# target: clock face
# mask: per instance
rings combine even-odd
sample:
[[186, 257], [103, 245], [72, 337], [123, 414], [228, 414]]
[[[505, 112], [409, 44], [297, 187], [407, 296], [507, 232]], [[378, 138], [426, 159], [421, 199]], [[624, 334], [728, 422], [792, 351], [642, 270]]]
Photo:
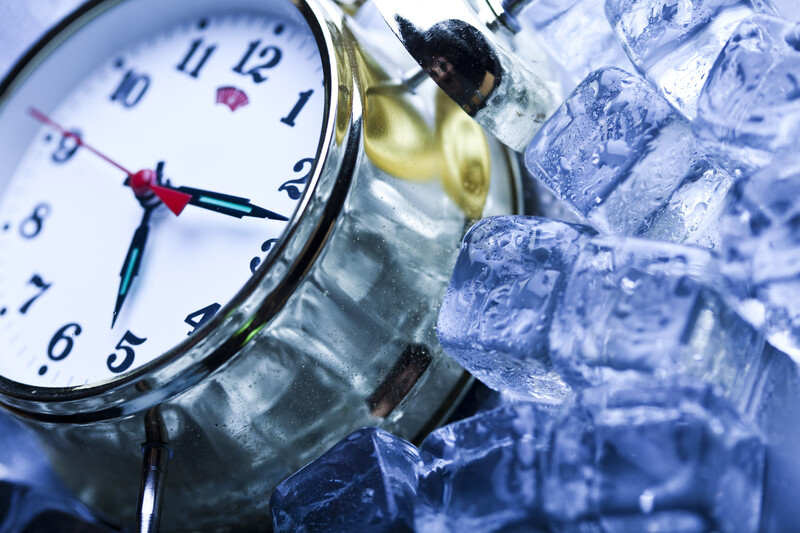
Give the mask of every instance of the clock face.
[[[0, 189], [0, 376], [34, 387], [75, 387], [110, 379], [141, 367], [194, 334], [222, 309], [262, 265], [291, 222], [316, 163], [324, 123], [325, 89], [322, 55], [312, 30], [288, 0], [266, 12], [204, 12], [189, 1], [186, 15], [171, 22], [153, 21], [138, 26], [110, 9], [68, 37], [63, 52], [51, 54], [37, 66], [39, 90], [22, 83], [13, 94], [18, 113], [0, 112], [0, 121], [16, 120], [35, 133], [23, 143], [9, 141], [0, 146], [0, 159], [16, 161]], [[115, 45], [115, 32], [130, 33], [130, 26], [145, 28], [123, 45]], [[71, 83], [66, 81], [70, 61], [87, 71]], [[85, 32], [106, 37], [100, 42], [85, 37]]]

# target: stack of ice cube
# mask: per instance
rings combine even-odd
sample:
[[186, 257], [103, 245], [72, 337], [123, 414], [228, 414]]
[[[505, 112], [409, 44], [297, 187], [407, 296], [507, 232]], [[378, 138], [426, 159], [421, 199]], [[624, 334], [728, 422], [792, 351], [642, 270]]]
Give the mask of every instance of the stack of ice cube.
[[[760, 520], [764, 448], [759, 436], [710, 386], [688, 380], [648, 381], [587, 391], [560, 409], [538, 403], [515, 403], [484, 412], [436, 430], [427, 437], [416, 454], [412, 445], [373, 429], [360, 430], [278, 487], [271, 503], [276, 532], [301, 531], [337, 531], [500, 532], [597, 531], [628, 533], [647, 531], [744, 533], [757, 531]], [[360, 465], [337, 487], [328, 481], [331, 463]], [[370, 446], [365, 450], [351, 444], [370, 436]], [[398, 509], [402, 509], [403, 521], [397, 521]]]
[[739, 24], [758, 9], [750, 0], [606, 0], [607, 16], [627, 53], [634, 64], [664, 95], [670, 102], [690, 119], [695, 117], [698, 97], [711, 67], [728, 39]]
[[[275, 513], [347, 515], [351, 529], [389, 531], [395, 514], [352, 512], [362, 478], [371, 480], [363, 487], [389, 487], [405, 528], [428, 531], [756, 532], [790, 531], [800, 523], [800, 464], [792, 450], [800, 434], [800, 372], [790, 356], [800, 360], [800, 67], [800, 23], [800, 6], [788, 0], [605, 0], [606, 21], [594, 16], [600, 1], [505, 0], [503, 5], [529, 4], [519, 19], [543, 36], [550, 54], [569, 75], [589, 73], [538, 133], [525, 152], [526, 169], [585, 224], [528, 217], [498, 217], [480, 222], [466, 235], [437, 324], [441, 344], [456, 361], [511, 402], [433, 431], [415, 454], [407, 442], [386, 439], [360, 471], [381, 472], [380, 478], [357, 476], [351, 489], [309, 491], [307, 509], [285, 498], [272, 500]], [[613, 31], [642, 77], [618, 69], [613, 46], [594, 51]], [[308, 467], [311, 473], [327, 464], [324, 458]], [[347, 442], [330, 452], [347, 455]], [[391, 447], [399, 461], [385, 461]]]

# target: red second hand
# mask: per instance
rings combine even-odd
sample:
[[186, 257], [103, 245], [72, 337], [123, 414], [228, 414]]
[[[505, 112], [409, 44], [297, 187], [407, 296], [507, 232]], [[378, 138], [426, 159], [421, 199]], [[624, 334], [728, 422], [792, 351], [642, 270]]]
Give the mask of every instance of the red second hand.
[[118, 163], [97, 150], [93, 147], [84, 142], [80, 136], [66, 129], [54, 121], [46, 115], [35, 108], [31, 107], [29, 110], [29, 114], [39, 121], [55, 129], [65, 136], [73, 139], [81, 146], [127, 174], [128, 176], [132, 176], [134, 174]]
[[40, 122], [53, 128], [66, 137], [72, 138], [82, 147], [124, 172], [128, 175], [131, 188], [137, 197], [144, 195], [148, 190], [153, 192], [176, 216], [180, 214], [191, 199], [191, 195], [159, 186], [154, 183], [156, 173], [151, 170], [143, 170], [136, 173], [131, 172], [121, 165], [93, 147], [84, 142], [80, 136], [68, 130], [37, 109], [30, 106], [29, 111], [30, 115]]

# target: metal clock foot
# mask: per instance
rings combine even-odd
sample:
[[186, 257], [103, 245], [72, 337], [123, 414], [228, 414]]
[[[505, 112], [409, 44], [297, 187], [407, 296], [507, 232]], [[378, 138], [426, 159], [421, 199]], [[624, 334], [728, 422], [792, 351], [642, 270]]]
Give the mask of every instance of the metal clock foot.
[[171, 455], [171, 447], [162, 443], [149, 443], [142, 446], [143, 456], [142, 476], [139, 499], [137, 509], [135, 532], [140, 533], [154, 533], [158, 531], [163, 498], [169, 460]]

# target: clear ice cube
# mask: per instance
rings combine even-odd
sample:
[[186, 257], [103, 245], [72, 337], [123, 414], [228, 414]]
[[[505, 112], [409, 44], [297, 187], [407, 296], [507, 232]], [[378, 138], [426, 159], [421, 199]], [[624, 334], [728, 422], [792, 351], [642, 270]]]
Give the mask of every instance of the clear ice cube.
[[604, 0], [534, 0], [529, 2], [517, 17], [524, 33], [535, 33], [540, 44], [560, 67], [566, 72], [568, 78], [563, 85], [569, 92], [591, 72], [602, 67], [613, 66], [631, 69], [631, 64], [615, 35], [604, 13]]
[[748, 397], [759, 370], [751, 361], [763, 351], [763, 337], [720, 300], [715, 290], [719, 286], [716, 260], [709, 251], [700, 248], [619, 236], [597, 236], [585, 227], [540, 218], [506, 216], [487, 219], [476, 225], [466, 237], [439, 317], [439, 338], [446, 352], [488, 386], [520, 398], [550, 399], [556, 401], [566, 396], [561, 378], [574, 388], [592, 387], [636, 372], [659, 375], [688, 374], [714, 382], [736, 401]]
[[441, 308], [438, 323], [439, 340], [449, 355], [483, 382], [494, 389], [533, 398], [548, 398], [559, 402], [567, 394], [568, 388], [551, 369], [548, 356], [547, 337], [553, 310], [567, 271], [583, 241], [595, 232], [587, 227], [538, 218], [499, 216], [479, 222], [465, 236], [455, 268]]
[[644, 236], [680, 242], [715, 244], [713, 217], [718, 216], [718, 195], [724, 195], [734, 180], [732, 176], [706, 159], [691, 131], [690, 123], [643, 79], [614, 67], [594, 72], [582, 82], [537, 134], [526, 151], [525, 162], [530, 173], [587, 222], [602, 232]]
[[742, 420], [728, 403], [715, 395], [709, 386], [689, 381], [648, 381], [627, 387], [588, 389], [556, 427], [544, 482], [545, 508], [559, 531], [602, 531], [608, 533], [638, 533], [642, 531], [756, 533], [760, 522], [764, 460], [764, 446], [758, 434]]
[[629, 57], [636, 66], [664, 95], [675, 106], [690, 119], [696, 115], [697, 99], [713, 64], [729, 37], [741, 21], [755, 12], [750, 0], [606, 0], [606, 10], [607, 16]]
[[418, 450], [411, 444], [380, 429], [364, 428], [353, 433], [320, 457], [280, 484], [273, 493], [270, 504], [275, 532], [322, 531], [348, 533], [355, 531], [364, 532], [400, 532], [413, 530], [413, 508], [416, 497], [419, 456]]
[[705, 160], [693, 168], [667, 203], [651, 215], [647, 223], [646, 237], [655, 240], [693, 244], [712, 250], [718, 250], [720, 242], [720, 220], [725, 204], [725, 199], [728, 191], [739, 176], [734, 172], [729, 172]]
[[796, 152], [800, 136], [800, 24], [765, 15], [759, 15], [747, 20], [738, 27], [722, 51], [712, 70], [700, 96], [697, 117], [693, 124], [696, 134], [707, 150], [729, 168], [740, 168], [750, 173], [765, 166], [779, 154]]
[[794, 155], [779, 160], [734, 187], [731, 192], [729, 203], [722, 221], [722, 245], [724, 256], [723, 272], [729, 282], [725, 295], [741, 316], [763, 331], [769, 342], [795, 359], [800, 361], [800, 204], [796, 201], [800, 190], [800, 156]]
[[618, 373], [637, 371], [655, 375], [688, 374], [719, 384], [726, 392], [737, 397], [748, 396], [758, 370], [751, 361], [763, 351], [763, 338], [722, 302], [713, 290], [717, 269], [713, 256], [703, 249], [675, 244], [612, 236], [592, 238], [581, 250], [566, 277], [563, 293], [555, 310], [549, 339], [551, 360], [570, 384], [578, 388], [615, 379]]
[[431, 433], [420, 446], [423, 463], [421, 468], [415, 522], [417, 530], [421, 532], [445, 532], [468, 531], [494, 532], [505, 531], [546, 531], [546, 523], [542, 508], [543, 500], [540, 484], [543, 457], [546, 453], [555, 418], [552, 408], [529, 403], [521, 403], [498, 408], [441, 428]]

